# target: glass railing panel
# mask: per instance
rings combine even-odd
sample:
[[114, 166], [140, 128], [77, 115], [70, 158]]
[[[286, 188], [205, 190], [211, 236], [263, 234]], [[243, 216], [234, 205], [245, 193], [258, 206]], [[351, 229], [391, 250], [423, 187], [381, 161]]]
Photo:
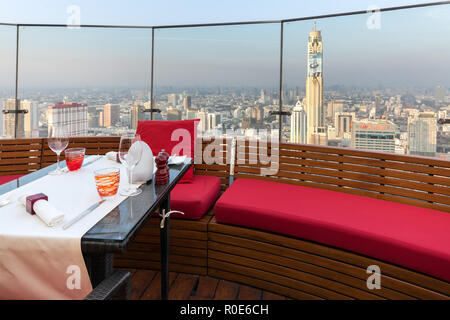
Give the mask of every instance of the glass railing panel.
[[19, 64], [19, 84], [18, 89], [21, 108], [29, 111], [19, 121], [19, 136], [28, 137], [46, 137], [50, 127], [62, 123], [67, 126], [71, 136], [85, 136], [90, 135], [99, 136], [118, 135], [134, 131], [137, 122], [134, 110], [141, 105], [148, 109], [150, 108], [151, 51], [152, 35], [151, 28], [82, 28], [50, 27], [20, 27]]
[[438, 118], [447, 118], [450, 105], [450, 57], [447, 53], [450, 49], [450, 42], [445, 35], [450, 32], [450, 5], [437, 6], [384, 12], [375, 11], [364, 14], [284, 23], [283, 83], [284, 109], [293, 113], [290, 117], [286, 117], [286, 125], [283, 129], [283, 135], [293, 142], [345, 147], [405, 154], [446, 157], [450, 147], [450, 126], [437, 124]]
[[162, 114], [155, 114], [155, 119], [175, 120], [182, 119], [200, 119], [199, 131], [204, 135], [218, 135], [228, 132], [238, 132], [242, 135], [257, 137], [262, 130], [278, 136], [278, 117], [269, 113], [279, 110], [279, 72], [280, 50], [280, 24], [271, 24], [215, 26], [202, 27], [155, 29], [155, 45], [154, 88], [155, 108], [160, 109]]
[[[0, 25], [0, 107], [1, 111], [5, 110], [6, 111], [15, 109], [15, 81], [16, 59], [16, 27], [12, 26]], [[14, 138], [14, 113], [6, 114], [0, 111], [0, 138]]]

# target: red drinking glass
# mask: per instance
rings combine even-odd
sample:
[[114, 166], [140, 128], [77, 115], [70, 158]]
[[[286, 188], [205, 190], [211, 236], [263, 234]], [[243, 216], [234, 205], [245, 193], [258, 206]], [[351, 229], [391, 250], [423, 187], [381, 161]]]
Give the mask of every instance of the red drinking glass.
[[66, 164], [70, 172], [71, 171], [75, 171], [80, 169], [83, 163], [84, 158], [85, 154], [85, 148], [70, 148], [65, 150], [65, 156]]

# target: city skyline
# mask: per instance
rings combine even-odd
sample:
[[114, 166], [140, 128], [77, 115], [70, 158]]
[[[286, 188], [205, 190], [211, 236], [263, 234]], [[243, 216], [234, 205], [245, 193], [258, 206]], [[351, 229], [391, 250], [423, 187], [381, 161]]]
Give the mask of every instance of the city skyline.
[[[155, 29], [154, 63], [149, 58], [151, 47], [151, 29], [89, 29], [72, 30], [62, 27], [25, 27], [20, 30], [17, 97], [27, 109], [26, 119], [33, 119], [33, 128], [26, 130], [20, 117], [17, 135], [46, 136], [58, 115], [52, 111], [65, 109], [62, 119], [83, 135], [118, 135], [134, 131], [139, 120], [150, 120], [151, 97], [155, 108], [161, 112], [152, 114], [155, 120], [201, 119], [199, 131], [205, 134], [222, 134], [229, 130], [250, 137], [258, 137], [260, 130], [279, 137], [284, 141], [423, 155], [445, 155], [450, 149], [450, 127], [431, 123], [450, 114], [450, 69], [450, 59], [445, 53], [450, 44], [445, 41], [435, 41], [439, 33], [428, 28], [439, 20], [450, 16], [450, 6], [445, 6], [437, 13], [434, 7], [383, 12], [379, 27], [373, 30], [366, 24], [372, 13], [285, 23], [283, 31], [283, 74], [280, 78], [280, 24], [259, 24], [188, 28]], [[10, 88], [0, 89], [0, 101], [5, 109], [15, 108], [14, 91]], [[14, 116], [2, 114], [3, 137], [13, 136]], [[0, 66], [3, 82], [16, 81], [10, 66], [0, 59]], [[279, 117], [272, 112], [280, 111], [280, 100], [283, 110], [292, 115]], [[441, 32], [450, 27], [440, 22]], [[83, 106], [79, 113], [73, 106]], [[150, 88], [153, 73], [153, 93]]]

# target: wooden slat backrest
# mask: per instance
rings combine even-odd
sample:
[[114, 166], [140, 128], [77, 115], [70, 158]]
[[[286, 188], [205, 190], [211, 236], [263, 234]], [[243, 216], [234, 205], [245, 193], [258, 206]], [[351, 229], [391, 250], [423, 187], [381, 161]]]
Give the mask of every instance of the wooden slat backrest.
[[[238, 148], [236, 157], [235, 178], [251, 178], [320, 188], [365, 196], [450, 212], [450, 161], [433, 158], [412, 156], [329, 147], [283, 143], [276, 145], [259, 148], [253, 143], [246, 142], [244, 147]], [[272, 175], [261, 175], [261, 169], [269, 166], [254, 160], [267, 154], [278, 154], [278, 163], [275, 156], [272, 160], [278, 171]]]
[[23, 175], [40, 169], [42, 145], [42, 139], [36, 138], [38, 139], [0, 139], [0, 175]]
[[[307, 186], [360, 195], [450, 212], [450, 161], [433, 158], [412, 156], [329, 147], [285, 143], [270, 145], [259, 145], [255, 142], [238, 140], [236, 152], [235, 178], [245, 177]], [[26, 174], [56, 162], [56, 155], [48, 147], [47, 139], [8, 139], [0, 140], [0, 175]], [[231, 139], [220, 140], [203, 138], [196, 142], [194, 174], [219, 176], [224, 191], [228, 186], [230, 165]], [[86, 154], [104, 154], [109, 151], [117, 151], [121, 137], [79, 137], [70, 139], [69, 147], [86, 147]], [[272, 166], [279, 168], [274, 174], [262, 175], [260, 170]], [[261, 163], [269, 158], [271, 163]]]
[[194, 161], [194, 173], [197, 175], [203, 175], [216, 176], [220, 178], [222, 190], [225, 190], [229, 184], [229, 157], [231, 144], [231, 139], [217, 139], [199, 138], [196, 143], [196, 147]]
[[[68, 148], [81, 147], [86, 148], [86, 155], [96, 155], [98, 154], [103, 155], [110, 151], [117, 151], [119, 147], [120, 137], [78, 137], [74, 138], [70, 138]], [[47, 138], [43, 139], [42, 166], [45, 167], [55, 163], [57, 158], [55, 153], [49, 148]], [[64, 151], [61, 155], [61, 160], [65, 159], [64, 158]]]

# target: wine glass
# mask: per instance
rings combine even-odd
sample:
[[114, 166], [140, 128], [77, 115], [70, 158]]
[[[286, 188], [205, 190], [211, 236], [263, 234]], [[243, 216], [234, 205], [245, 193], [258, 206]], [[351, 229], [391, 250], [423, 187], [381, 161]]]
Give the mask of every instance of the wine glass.
[[51, 126], [49, 132], [48, 143], [49, 147], [52, 151], [56, 153], [57, 157], [57, 169], [49, 173], [51, 175], [59, 175], [64, 172], [60, 169], [60, 156], [61, 152], [67, 148], [69, 141], [68, 131], [66, 126]]
[[135, 196], [141, 193], [143, 191], [140, 189], [132, 187], [132, 173], [134, 168], [140, 160], [142, 155], [142, 146], [141, 142], [140, 135], [136, 134], [137, 135], [130, 135], [121, 137], [119, 149], [119, 159], [122, 164], [126, 167], [129, 182], [128, 189], [120, 191], [120, 194], [126, 196]]

